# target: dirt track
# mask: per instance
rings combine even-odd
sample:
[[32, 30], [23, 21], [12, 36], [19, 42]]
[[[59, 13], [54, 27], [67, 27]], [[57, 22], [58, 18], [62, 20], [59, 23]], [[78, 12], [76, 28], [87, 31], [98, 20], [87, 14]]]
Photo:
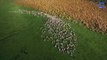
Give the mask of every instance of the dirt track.
[[59, 0], [21, 0], [16, 3], [22, 5], [23, 5], [38, 9], [47, 13], [54, 15], [60, 16], [64, 16], [69, 19], [70, 18], [75, 18], [73, 19], [78, 20], [80, 21], [89, 28], [91, 28], [93, 30], [107, 32], [107, 8], [106, 8], [102, 10], [98, 8], [97, 4], [95, 4], [95, 3], [88, 0], [61, 0], [63, 1]]

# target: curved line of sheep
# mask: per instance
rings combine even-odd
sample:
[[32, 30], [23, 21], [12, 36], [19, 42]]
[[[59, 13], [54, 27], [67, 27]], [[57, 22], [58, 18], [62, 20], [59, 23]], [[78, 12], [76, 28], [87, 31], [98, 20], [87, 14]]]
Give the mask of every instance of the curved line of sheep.
[[35, 16], [41, 16], [49, 18], [48, 19], [44, 25], [44, 26], [40, 28], [42, 32], [41, 38], [42, 37], [44, 41], [50, 41], [54, 46], [55, 47], [61, 52], [69, 54], [71, 56], [75, 56], [73, 55], [75, 50], [76, 50], [76, 47], [77, 43], [76, 42], [77, 38], [75, 34], [72, 30], [72, 28], [69, 24], [58, 18], [54, 16], [52, 16], [48, 14], [41, 12], [34, 11], [22, 10], [20, 9], [16, 11], [8, 11], [11, 12], [25, 14], [29, 14]]

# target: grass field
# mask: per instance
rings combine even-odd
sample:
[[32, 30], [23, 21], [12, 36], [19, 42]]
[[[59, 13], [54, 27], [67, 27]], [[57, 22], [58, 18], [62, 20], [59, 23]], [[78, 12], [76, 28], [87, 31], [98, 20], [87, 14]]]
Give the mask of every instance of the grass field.
[[[75, 57], [72, 57], [66, 54], [61, 53], [57, 51], [57, 49], [53, 47], [51, 43], [45, 42], [44, 43], [41, 37], [40, 38], [41, 34], [40, 27], [42, 27], [46, 20], [47, 19], [40, 16], [41, 17], [35, 17], [31, 15], [20, 14], [16, 13], [11, 13], [8, 11], [20, 9], [24, 9], [33, 10], [30, 8], [26, 8], [22, 6], [15, 5], [13, 2], [13, 0], [0, 0], [0, 60], [107, 60], [107, 47], [106, 49], [107, 43], [107, 35], [105, 35], [91, 31], [86, 28], [81, 24], [77, 23], [73, 23], [73, 22], [67, 20], [66, 22], [71, 24], [72, 27], [78, 38], [77, 42], [78, 44], [79, 45], [75, 48], [77, 49], [75, 52]], [[26, 49], [27, 53], [23, 53], [23, 49]]]

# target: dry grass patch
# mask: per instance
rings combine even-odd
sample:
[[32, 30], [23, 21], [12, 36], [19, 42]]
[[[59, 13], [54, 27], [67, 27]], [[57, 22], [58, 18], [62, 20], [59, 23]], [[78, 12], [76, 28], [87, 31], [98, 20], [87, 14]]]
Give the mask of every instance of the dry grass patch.
[[60, 17], [63, 16], [68, 19], [75, 18], [73, 19], [81, 21], [86, 27], [93, 29], [91, 30], [107, 32], [107, 15], [106, 11], [107, 13], [107, 8], [103, 9], [105, 10], [101, 10], [96, 6], [98, 5], [94, 3], [89, 1], [90, 0], [21, 0], [16, 3], [19, 4], [27, 6], [38, 9], [42, 11], [50, 14], [55, 15]]

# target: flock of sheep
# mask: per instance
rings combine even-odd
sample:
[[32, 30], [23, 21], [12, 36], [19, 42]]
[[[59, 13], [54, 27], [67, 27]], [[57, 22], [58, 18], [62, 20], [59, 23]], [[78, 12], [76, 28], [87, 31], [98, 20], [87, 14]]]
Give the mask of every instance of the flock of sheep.
[[42, 33], [41, 37], [45, 40], [43, 41], [51, 41], [51, 42], [54, 46], [55, 47], [61, 52], [65, 52], [71, 56], [73, 56], [74, 50], [75, 52], [76, 42], [77, 38], [76, 37], [72, 30], [72, 28], [69, 24], [64, 22], [64, 21], [60, 19], [55, 16], [52, 16], [48, 14], [41, 12], [32, 11], [24, 10], [19, 9], [18, 11], [11, 11], [14, 12], [24, 14], [30, 14], [34, 16], [41, 16], [49, 18], [48, 19], [44, 25], [45, 26], [41, 28]]
[[76, 44], [76, 39], [77, 41], [75, 34], [74, 35], [73, 31], [70, 30], [72, 30], [70, 25], [66, 23], [62, 20], [55, 18], [49, 18], [47, 22], [45, 24], [43, 29], [42, 27], [42, 36], [45, 42], [46, 41], [51, 41], [51, 42], [54, 46], [55, 47], [61, 52], [65, 52], [71, 56], [73, 56], [73, 54], [75, 50]]

